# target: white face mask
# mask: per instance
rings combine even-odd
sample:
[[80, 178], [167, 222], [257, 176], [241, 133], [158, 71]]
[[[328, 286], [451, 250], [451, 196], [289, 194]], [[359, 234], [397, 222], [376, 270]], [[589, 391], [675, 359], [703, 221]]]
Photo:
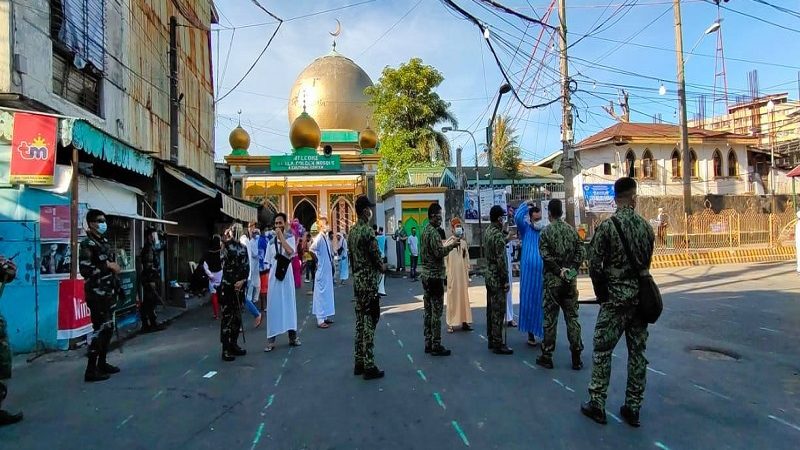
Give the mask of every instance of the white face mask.
[[533, 228], [538, 231], [542, 230], [545, 226], [541, 219], [537, 221], [532, 223]]
[[463, 236], [464, 232], [463, 228], [460, 226], [456, 227], [455, 228], [455, 235], [459, 237]]

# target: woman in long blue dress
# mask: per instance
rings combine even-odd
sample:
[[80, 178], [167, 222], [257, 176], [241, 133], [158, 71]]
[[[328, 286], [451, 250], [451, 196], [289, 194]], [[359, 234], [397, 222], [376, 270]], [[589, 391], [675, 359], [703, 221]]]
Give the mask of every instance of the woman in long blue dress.
[[543, 262], [540, 255], [539, 246], [540, 233], [543, 228], [541, 220], [541, 211], [530, 203], [524, 203], [519, 206], [514, 217], [522, 247], [520, 274], [519, 314], [519, 330], [528, 333], [528, 344], [532, 346], [537, 345], [537, 337], [540, 341], [543, 337]]

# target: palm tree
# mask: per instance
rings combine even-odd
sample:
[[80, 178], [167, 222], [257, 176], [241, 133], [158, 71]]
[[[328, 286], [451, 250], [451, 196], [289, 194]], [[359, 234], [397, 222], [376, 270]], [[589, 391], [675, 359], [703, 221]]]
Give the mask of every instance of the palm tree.
[[503, 169], [512, 181], [518, 177], [520, 169], [521, 159], [521, 148], [519, 145], [515, 127], [512, 125], [509, 117], [500, 115], [496, 118], [492, 141], [492, 149], [493, 153], [492, 157], [494, 165]]
[[451, 161], [451, 146], [445, 134], [440, 131], [440, 125], [445, 124], [454, 128], [458, 128], [458, 123], [455, 117], [447, 108], [446, 104], [443, 103], [440, 110], [435, 112], [435, 122], [431, 124], [427, 124], [416, 129], [414, 134], [412, 147], [416, 148], [422, 158], [426, 161], [446, 166], [449, 166]]

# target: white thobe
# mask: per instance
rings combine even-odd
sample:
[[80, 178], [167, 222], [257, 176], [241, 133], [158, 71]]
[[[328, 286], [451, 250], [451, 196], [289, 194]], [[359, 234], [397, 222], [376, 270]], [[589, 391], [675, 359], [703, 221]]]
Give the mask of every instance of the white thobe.
[[323, 233], [319, 233], [313, 241], [310, 247], [310, 251], [315, 255], [317, 262], [313, 291], [312, 304], [312, 312], [317, 318], [318, 325], [323, 323], [325, 319], [335, 314], [334, 297], [333, 268], [333, 251], [331, 243]]
[[506, 316], [505, 318], [506, 322], [513, 321], [514, 316], [513, 305], [513, 273], [512, 269], [513, 265], [513, 260], [514, 246], [512, 242], [508, 242], [506, 245], [506, 258], [508, 270], [508, 277], [509, 289], [506, 295], [507, 304], [506, 309]]
[[[293, 270], [290, 263], [283, 280], [277, 280], [275, 274], [277, 267], [277, 252], [291, 259], [292, 254], [287, 254], [282, 247], [277, 237], [270, 242], [267, 251], [266, 258], [270, 263], [271, 269], [269, 274], [267, 304], [267, 337], [271, 338], [291, 330], [297, 330], [297, 322], [296, 299]], [[295, 237], [288, 235], [286, 239], [287, 243], [292, 249], [296, 248]], [[275, 243], [278, 242], [277, 249]]]

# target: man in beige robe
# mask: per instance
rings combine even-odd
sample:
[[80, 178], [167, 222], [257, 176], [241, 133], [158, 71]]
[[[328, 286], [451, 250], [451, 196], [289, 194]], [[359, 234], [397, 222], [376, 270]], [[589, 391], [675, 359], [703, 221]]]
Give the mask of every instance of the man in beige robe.
[[448, 332], [452, 333], [457, 325], [464, 331], [471, 331], [472, 316], [468, 291], [469, 273], [469, 261], [468, 244], [463, 238], [463, 227], [459, 218], [452, 218], [451, 223], [451, 230], [454, 236], [462, 237], [460, 245], [451, 251], [445, 259], [447, 279], [446, 308], [446, 320], [448, 327]]

